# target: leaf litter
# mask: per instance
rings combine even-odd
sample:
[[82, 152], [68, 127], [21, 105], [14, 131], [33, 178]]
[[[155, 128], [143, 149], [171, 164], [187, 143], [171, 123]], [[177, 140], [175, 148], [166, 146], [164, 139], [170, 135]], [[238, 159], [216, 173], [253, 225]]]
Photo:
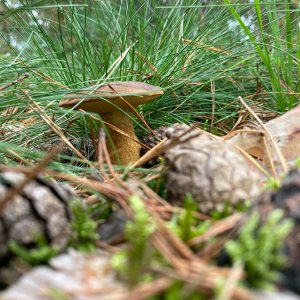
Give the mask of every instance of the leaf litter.
[[[209, 230], [185, 243], [169, 228], [166, 222], [183, 209], [167, 202], [145, 184], [147, 176], [143, 178], [138, 172], [127, 170], [128, 182], [123, 179], [111, 164], [104, 140], [99, 139], [99, 168], [102, 172], [103, 182], [45, 169], [56, 153], [50, 155], [37, 167], [10, 167], [1, 165], [1, 172], [8, 171], [21, 172], [27, 176], [25, 181], [9, 192], [11, 196], [2, 200], [1, 205], [4, 209], [6, 204], [22, 192], [23, 188], [42, 173], [57, 179], [63, 180], [76, 187], [77, 191], [87, 188], [100, 193], [110, 199], [122, 208], [128, 218], [133, 220], [134, 214], [128, 200], [132, 195], [138, 195], [155, 225], [155, 230], [150, 237], [150, 243], [164, 258], [168, 263], [168, 267], [162, 267], [154, 272], [155, 277], [151, 282], [141, 283], [131, 290], [117, 277], [110, 264], [110, 256], [125, 245], [111, 245], [104, 241], [99, 241], [97, 253], [85, 254], [72, 250], [51, 260], [49, 267], [38, 267], [23, 276], [21, 280], [1, 295], [1, 299], [54, 299], [55, 295], [65, 296], [74, 299], [108, 299], [143, 299], [160, 293], [169, 288], [176, 279], [199, 291], [208, 298], [214, 295], [216, 287], [222, 280], [227, 283], [217, 299], [259, 299], [258, 295], [251, 290], [238, 284], [245, 276], [243, 269], [240, 265], [235, 265], [231, 268], [213, 265], [211, 259], [219, 254], [226, 242], [235, 237], [250, 213], [236, 213], [217, 222], [200, 211], [194, 215], [201, 220], [210, 220], [212, 225]], [[253, 132], [236, 130], [223, 138], [209, 134], [209, 138], [221, 143], [233, 145], [235, 153], [242, 149], [239, 154], [246, 160], [237, 165], [229, 161], [233, 173], [242, 165], [259, 174], [260, 186], [267, 181], [265, 174], [272, 173], [278, 178], [292, 165], [299, 154], [297, 121], [299, 106], [291, 111], [262, 125], [257, 123], [258, 130]], [[266, 212], [282, 206], [286, 215], [298, 221], [299, 202], [298, 179], [295, 179], [293, 193], [283, 185], [282, 190], [262, 194], [262, 196], [250, 197], [252, 202], [250, 211], [257, 210]], [[190, 145], [203, 136], [203, 131], [190, 127], [174, 138], [165, 138], [137, 161], [133, 166], [140, 166], [152, 159], [164, 154], [168, 157], [176, 148], [184, 149], [185, 143]], [[292, 262], [299, 253], [299, 244], [293, 242], [293, 238], [300, 230], [295, 226], [287, 241], [290, 248]], [[197, 254], [194, 250], [194, 245], [201, 245], [201, 251]], [[103, 166], [104, 161], [108, 166], [109, 174]], [[178, 188], [175, 184], [171, 184], [170, 190]], [[267, 170], [262, 177], [261, 169]], [[291, 178], [299, 178], [298, 173]], [[209, 178], [209, 174], [200, 174]], [[215, 184], [211, 184], [215, 188], [220, 188]], [[195, 199], [201, 203], [203, 199]], [[277, 196], [279, 200], [274, 202]], [[181, 167], [178, 172], [183, 171]]]

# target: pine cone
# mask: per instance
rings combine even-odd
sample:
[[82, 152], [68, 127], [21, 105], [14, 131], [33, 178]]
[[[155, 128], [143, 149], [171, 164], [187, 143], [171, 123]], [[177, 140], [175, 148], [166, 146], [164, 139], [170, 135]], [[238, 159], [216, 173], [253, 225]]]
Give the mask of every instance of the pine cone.
[[286, 290], [291, 290], [300, 295], [300, 169], [295, 169], [290, 171], [290, 172], [283, 182], [281, 187], [278, 190], [265, 192], [258, 200], [256, 205], [252, 209], [260, 214], [262, 221], [265, 221], [270, 212], [277, 208], [283, 209], [284, 217], [292, 219], [294, 223], [293, 229], [286, 239], [283, 248], [287, 257], [287, 266], [282, 270], [283, 276], [280, 283]]
[[[9, 253], [8, 242], [12, 240], [24, 246], [34, 246], [38, 235], [43, 235], [49, 244], [58, 250], [62, 250], [66, 245], [68, 241], [70, 233], [70, 227], [69, 223], [70, 217], [70, 213], [68, 205], [68, 200], [72, 197], [73, 193], [70, 187], [66, 185], [60, 185], [53, 181], [47, 180], [39, 176], [26, 185], [21, 194], [17, 196], [5, 205], [4, 210], [0, 216], [0, 261]], [[26, 177], [23, 173], [9, 172], [0, 173], [0, 201], [6, 197], [11, 188], [20, 185]]]
[[220, 140], [214, 140], [209, 136], [205, 134], [199, 135], [199, 131], [195, 129], [182, 137], [180, 136], [190, 128], [185, 125], [176, 125], [169, 129], [167, 134], [171, 139], [180, 137], [176, 146], [167, 151], [165, 156], [167, 167], [166, 177], [167, 183], [167, 189], [170, 196], [170, 201], [181, 204], [189, 193], [198, 204], [201, 212], [208, 213], [213, 210], [222, 211], [228, 204], [233, 208], [245, 200], [258, 194], [259, 190], [258, 185], [258, 176], [254, 171], [250, 169], [242, 155], [225, 142]]
[[[166, 136], [167, 130], [168, 132], [169, 127], [163, 126], [161, 126], [154, 130], [156, 137], [152, 135], [152, 134], [142, 138], [141, 141], [144, 145], [148, 146], [150, 149], [157, 145], [161, 139], [162, 141]], [[158, 164], [160, 159], [156, 158], [151, 160], [143, 167], [151, 167]], [[148, 149], [144, 147], [142, 147], [141, 150], [141, 156], [148, 152]]]

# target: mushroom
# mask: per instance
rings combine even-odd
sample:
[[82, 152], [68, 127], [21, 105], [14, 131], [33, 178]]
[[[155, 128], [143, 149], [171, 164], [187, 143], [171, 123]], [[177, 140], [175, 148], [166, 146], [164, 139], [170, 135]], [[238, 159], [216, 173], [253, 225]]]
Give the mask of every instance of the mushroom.
[[60, 107], [78, 109], [99, 114], [104, 122], [107, 122], [127, 134], [125, 135], [109, 127], [108, 130], [112, 143], [108, 143], [108, 148], [113, 163], [120, 163], [126, 165], [137, 160], [140, 156], [140, 150], [141, 146], [136, 142], [137, 138], [135, 134], [131, 116], [133, 113], [133, 107], [150, 102], [163, 94], [162, 88], [141, 82], [112, 82], [99, 87], [95, 86], [90, 86], [75, 93], [66, 95], [59, 104]]

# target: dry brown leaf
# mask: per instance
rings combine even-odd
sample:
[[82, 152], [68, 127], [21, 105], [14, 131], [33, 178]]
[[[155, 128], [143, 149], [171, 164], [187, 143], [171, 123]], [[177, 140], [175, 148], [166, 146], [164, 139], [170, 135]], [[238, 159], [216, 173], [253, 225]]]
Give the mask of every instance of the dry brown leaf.
[[[290, 166], [300, 154], [300, 126], [299, 122], [300, 116], [300, 104], [296, 107], [283, 115], [265, 123], [266, 127], [272, 135], [273, 139], [277, 144], [283, 156]], [[229, 134], [228, 142], [241, 148], [250, 154], [260, 159], [268, 166], [270, 165], [270, 159], [268, 153], [269, 152], [275, 166], [276, 167], [280, 166], [280, 160], [270, 140], [260, 131], [247, 132], [237, 131]], [[266, 137], [268, 150], [264, 143], [264, 136]]]

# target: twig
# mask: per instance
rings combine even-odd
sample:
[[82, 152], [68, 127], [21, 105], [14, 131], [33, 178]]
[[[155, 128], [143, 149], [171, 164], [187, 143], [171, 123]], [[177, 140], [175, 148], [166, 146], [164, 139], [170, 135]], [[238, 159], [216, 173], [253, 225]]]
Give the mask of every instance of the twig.
[[271, 156], [271, 155], [267, 142], [265, 135], [263, 138], [263, 143], [266, 150], [266, 152], [270, 165], [270, 167], [274, 176], [276, 179], [277, 181], [279, 178], [275, 168], [272, 157]]
[[188, 241], [189, 246], [194, 246], [198, 244], [202, 243], [208, 240], [209, 238], [214, 237], [229, 230], [241, 220], [243, 216], [243, 214], [236, 213], [236, 214], [230, 216], [224, 219], [219, 221], [206, 231], [203, 235], [199, 236], [196, 237]]
[[84, 159], [82, 160], [91, 166], [91, 163], [75, 148], [67, 138], [62, 131], [46, 114], [43, 110], [32, 98], [26, 90], [22, 90], [22, 91], [27, 98], [29, 99], [32, 104], [32, 105], [29, 106], [35, 111], [38, 112], [41, 117], [50, 128], [61, 138], [63, 142], [69, 146], [79, 158]]
[[85, 114], [88, 114], [91, 118], [92, 119], [97, 120], [95, 121], [100, 121], [107, 126], [113, 130], [123, 135], [137, 143], [141, 145], [142, 147], [147, 148], [149, 149], [150, 148], [146, 145], [142, 143], [138, 140], [134, 138], [133, 138], [125, 132], [117, 127], [113, 125], [108, 122], [101, 120], [96, 116], [90, 115], [90, 114], [86, 112], [81, 109], [79, 109], [79, 111]]
[[24, 76], [20, 77], [17, 79], [4, 85], [0, 87], [0, 91], [2, 91], [19, 82], [20, 82], [29, 77], [29, 74], [25, 74]]
[[136, 161], [133, 165], [133, 167], [138, 167], [143, 165], [147, 162], [156, 157], [160, 156], [165, 151], [166, 147], [167, 138], [164, 138], [164, 139], [152, 148]]
[[285, 159], [282, 154], [280, 149], [278, 145], [274, 139], [270, 131], [269, 130], [256, 114], [246, 103], [240, 95], [238, 98], [238, 99], [253, 116], [265, 130], [278, 156], [283, 168], [284, 172], [287, 173], [288, 171], [288, 166]]
[[234, 145], [234, 147], [240, 151], [242, 155], [252, 163], [262, 174], [268, 178], [271, 177], [271, 176], [267, 170], [262, 166], [259, 164], [257, 160], [252, 157], [252, 156], [239, 146], [238, 145]]
[[224, 287], [221, 293], [216, 299], [217, 300], [228, 300], [232, 299], [232, 295], [239, 279], [240, 279], [243, 273], [243, 265], [240, 263], [235, 263], [229, 274], [229, 275], [224, 283]]
[[135, 142], [141, 145], [142, 147], [149, 148], [148, 146], [139, 141], [139, 140], [132, 137], [122, 130], [117, 127], [113, 125], [108, 122], [102, 120], [102, 122], [113, 130], [125, 136]]
[[238, 130], [233, 130], [229, 132], [226, 136], [223, 137], [224, 140], [227, 140], [236, 135], [240, 133], [248, 133], [253, 134], [251, 133], [256, 134], [261, 135], [261, 136], [265, 134], [266, 133], [262, 130], [250, 129], [236, 129]]
[[[141, 196], [146, 208], [157, 226], [155, 231], [150, 238], [154, 246], [165, 258], [173, 268], [172, 273], [174, 277], [186, 283], [187, 289], [189, 285], [206, 294], [212, 296], [216, 285], [219, 279], [228, 277], [230, 273], [230, 269], [217, 267], [209, 265], [202, 259], [196, 256], [167, 226], [158, 214], [152, 210], [149, 204], [157, 200], [151, 201], [145, 197]], [[93, 181], [88, 179], [66, 174], [59, 173], [49, 170], [48, 173], [52, 175], [75, 183], [84, 185], [93, 189], [112, 199], [116, 200], [125, 210], [131, 218], [133, 217], [131, 208], [128, 202], [128, 198], [135, 193], [130, 187], [119, 186], [114, 182], [105, 183]], [[153, 295], [166, 289], [169, 285], [168, 276], [164, 276], [163, 278], [167, 277], [166, 281], [158, 279], [151, 284], [147, 285], [141, 285], [136, 288], [128, 299], [143, 299], [145, 298], [134, 298], [143, 295]], [[233, 299], [250, 299], [250, 292], [237, 286], [233, 286], [231, 294]], [[5, 168], [5, 166], [0, 166], [0, 170]], [[19, 167], [15, 169], [24, 169], [24, 167]]]
[[32, 166], [34, 166], [30, 163], [32, 162], [30, 162], [21, 156], [13, 150], [12, 149], [8, 149], [6, 150], [7, 152], [9, 157], [13, 157], [11, 158], [16, 161], [25, 165]]
[[[252, 157], [249, 153], [239, 146], [233, 143], [234, 144], [230, 144], [233, 146], [248, 160], [265, 176], [267, 177], [271, 177], [271, 176], [268, 171], [259, 164], [257, 160]], [[224, 141], [227, 141], [228, 140], [239, 133], [247, 133], [261, 135], [261, 138], [264, 139], [265, 133], [266, 132], [262, 130], [246, 129], [238, 129], [230, 132], [225, 136], [223, 137]], [[267, 145], [265, 145], [265, 146], [267, 150]]]
[[[202, 134], [202, 131], [196, 127], [198, 125], [196, 124], [192, 126], [177, 137], [172, 139], [173, 140], [164, 139], [149, 151], [146, 153], [139, 159], [133, 164], [133, 167], [137, 167], [142, 165], [146, 163], [148, 161], [154, 158], [159, 156], [164, 153], [169, 149], [174, 146], [178, 144], [186, 142], [192, 139], [197, 137]], [[194, 134], [185, 138], [186, 135], [197, 128], [197, 132]]]
[[30, 70], [29, 71], [41, 78], [49, 82], [65, 89], [69, 89], [70, 88], [66, 86], [57, 81], [41, 72], [33, 68], [29, 65], [22, 61], [18, 59], [17, 58], [17, 62], [26, 67]]
[[104, 163], [105, 157], [103, 148], [103, 143], [105, 143], [105, 133], [103, 129], [101, 128], [99, 128], [98, 139], [98, 165], [101, 172], [105, 180], [108, 181], [109, 179], [108, 175], [107, 175], [103, 166], [103, 161]]
[[97, 142], [97, 141], [94, 135], [93, 125], [93, 121], [91, 117], [89, 117], [89, 124], [90, 134], [93, 146], [95, 150], [95, 156], [98, 157], [98, 152], [99, 148]]
[[117, 180], [117, 182], [122, 184], [121, 180], [119, 180], [119, 175], [115, 172], [112, 164], [110, 158], [107, 147], [106, 146], [105, 137], [105, 133], [103, 129], [104, 128], [99, 128], [99, 147], [98, 145], [99, 157], [98, 162], [99, 166], [104, 173], [103, 162], [105, 159], [108, 168], [110, 172], [113, 177], [113, 180]]
[[189, 247], [176, 235], [167, 227], [165, 222], [160, 218], [158, 214], [152, 212], [152, 216], [155, 221], [155, 222], [159, 227], [159, 229], [163, 236], [167, 236], [168, 237], [168, 241], [171, 245], [172, 243], [172, 248], [182, 257], [186, 259], [190, 259], [195, 258], [195, 256]]
[[143, 59], [144, 63], [146, 63], [154, 73], [156, 76], [158, 72], [158, 69], [144, 56], [138, 51], [135, 51], [135, 52], [141, 59], [142, 61]]
[[150, 282], [144, 283], [139, 285], [131, 292], [127, 295], [125, 296], [124, 300], [126, 299], [135, 300], [140, 300], [147, 299], [151, 296], [158, 295], [156, 294], [160, 293], [170, 287], [173, 282], [174, 281], [168, 278], [164, 277], [163, 277]]

